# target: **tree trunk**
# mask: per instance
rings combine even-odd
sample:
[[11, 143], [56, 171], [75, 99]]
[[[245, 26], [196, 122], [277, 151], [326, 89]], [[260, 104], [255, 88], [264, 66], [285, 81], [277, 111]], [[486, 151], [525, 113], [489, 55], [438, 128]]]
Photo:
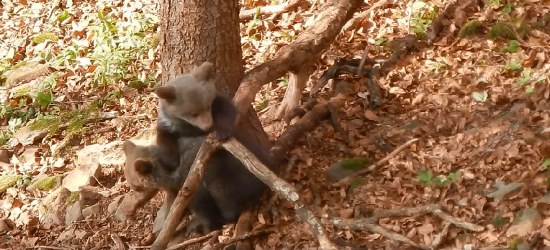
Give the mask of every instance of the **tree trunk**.
[[165, 83], [179, 74], [187, 72], [205, 61], [210, 61], [214, 64], [220, 77], [216, 85], [219, 91], [233, 96], [244, 74], [239, 28], [239, 11], [238, 0], [162, 0], [160, 11], [160, 35], [162, 74], [162, 82]]
[[[177, 75], [187, 72], [206, 61], [214, 62], [219, 78], [216, 86], [219, 91], [233, 97], [243, 77], [244, 73], [239, 27], [239, 7], [238, 0], [161, 0], [160, 17], [160, 35], [162, 80], [163, 84]], [[258, 143], [269, 146], [269, 140], [251, 106], [246, 119], [242, 119], [241, 129], [245, 129], [255, 132]]]

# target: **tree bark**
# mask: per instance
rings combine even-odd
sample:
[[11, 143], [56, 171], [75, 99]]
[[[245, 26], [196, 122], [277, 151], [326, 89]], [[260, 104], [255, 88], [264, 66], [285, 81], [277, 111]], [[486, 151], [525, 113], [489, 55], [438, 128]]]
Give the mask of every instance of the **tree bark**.
[[219, 91], [233, 96], [244, 74], [239, 27], [239, 11], [238, 0], [162, 0], [160, 11], [160, 34], [162, 82], [165, 83], [179, 74], [188, 72], [205, 61], [209, 61], [214, 64], [220, 77], [216, 85]]

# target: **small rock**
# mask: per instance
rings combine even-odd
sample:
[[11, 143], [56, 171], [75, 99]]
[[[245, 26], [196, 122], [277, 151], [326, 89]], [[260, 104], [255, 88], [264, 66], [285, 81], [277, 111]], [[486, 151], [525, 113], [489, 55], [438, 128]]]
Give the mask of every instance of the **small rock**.
[[80, 201], [84, 204], [82, 205], [88, 206], [96, 204], [103, 196], [99, 193], [99, 188], [87, 185], [88, 186], [81, 186], [79, 189]]
[[80, 150], [77, 154], [77, 165], [90, 165], [90, 163], [97, 163], [102, 166], [109, 165], [120, 165], [124, 164], [125, 160], [124, 154], [121, 148], [123, 141], [114, 141], [107, 144], [95, 144], [87, 146]]
[[99, 204], [95, 204], [95, 205], [90, 206], [83, 209], [82, 211], [82, 215], [85, 219], [86, 218], [90, 216], [98, 214], [100, 212], [100, 208]]
[[6, 145], [10, 148], [14, 148], [21, 144], [22, 146], [26, 146], [34, 144], [34, 143], [43, 138], [47, 135], [47, 131], [45, 130], [33, 130], [26, 126], [21, 128], [12, 136], [12, 137], [8, 142]]
[[75, 169], [72, 170], [63, 180], [62, 186], [68, 189], [73, 192], [78, 191], [81, 186], [88, 185], [95, 181], [96, 178], [98, 178], [101, 172], [101, 168], [97, 162], [90, 162], [90, 164], [80, 165]]
[[71, 194], [69, 190], [65, 188], [58, 188], [43, 199], [39, 206], [38, 210], [39, 220], [42, 224], [47, 225], [59, 225], [63, 224], [64, 212], [67, 205], [67, 201]]
[[111, 214], [115, 213], [124, 196], [125, 195], [119, 195], [118, 197], [114, 198], [114, 199], [108, 206], [108, 213]]
[[69, 207], [66, 213], [65, 218], [65, 225], [69, 225], [74, 222], [82, 219], [82, 204], [78, 201], [77, 201]]
[[75, 228], [70, 228], [62, 232], [56, 240], [58, 242], [64, 242], [68, 240], [73, 239], [75, 235]]

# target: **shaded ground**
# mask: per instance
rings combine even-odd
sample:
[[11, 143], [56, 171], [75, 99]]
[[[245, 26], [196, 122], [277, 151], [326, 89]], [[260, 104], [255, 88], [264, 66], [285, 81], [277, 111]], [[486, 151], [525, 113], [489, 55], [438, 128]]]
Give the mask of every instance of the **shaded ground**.
[[[386, 95], [381, 109], [370, 109], [363, 93], [367, 91], [357, 80], [344, 76], [351, 93], [341, 115], [340, 125], [351, 141], [346, 144], [328, 121], [306, 135], [291, 153], [293, 160], [283, 177], [295, 186], [304, 200], [318, 216], [354, 218], [368, 217], [374, 210], [416, 206], [437, 203], [454, 216], [485, 227], [484, 232], [474, 233], [451, 226], [442, 246], [451, 250], [471, 243], [474, 247], [510, 246], [522, 241], [538, 241], [538, 248], [550, 247], [549, 172], [540, 167], [550, 155], [549, 46], [548, 28], [534, 29], [525, 39], [521, 39], [516, 52], [505, 51], [509, 44], [505, 39], [490, 40], [486, 34], [507, 6], [503, 4], [498, 8], [487, 8], [469, 18], [484, 21], [481, 34], [459, 38], [445, 30], [443, 39], [432, 45], [422, 45], [379, 82]], [[150, 127], [155, 117], [156, 100], [149, 85], [138, 89], [129, 87], [135, 79], [124, 77], [100, 87], [93, 87], [90, 66], [80, 60], [69, 60], [71, 67], [59, 70], [63, 75], [52, 90], [59, 103], [52, 105], [65, 109], [79, 108], [99, 98], [110, 97], [102, 107], [103, 111], [117, 111], [120, 117], [86, 124], [86, 130], [67, 145], [60, 166], [52, 167], [59, 157], [52, 155], [50, 146], [61, 145], [68, 132], [64, 130], [34, 144], [9, 149], [18, 153], [29, 152], [28, 148], [37, 148], [31, 154], [36, 159], [2, 165], [2, 175], [25, 172], [31, 179], [39, 173], [61, 174], [73, 168], [74, 153], [85, 145], [127, 139]], [[9, 248], [44, 245], [83, 249], [113, 248], [118, 237], [130, 246], [149, 245], [153, 218], [163, 198], [157, 197], [123, 224], [115, 221], [106, 208], [115, 196], [128, 191], [120, 165], [103, 166], [99, 183], [106, 196], [99, 201], [100, 213], [66, 226], [36, 225], [37, 205], [49, 191], [26, 191], [24, 181], [0, 194], [2, 202], [0, 218], [15, 221], [16, 228], [0, 231], [0, 247]], [[324, 56], [306, 91], [316, 82], [322, 72], [338, 57], [360, 57], [367, 43], [372, 57], [387, 57], [392, 46], [375, 46], [383, 38], [390, 40], [407, 35], [413, 9], [418, 3], [406, 1], [386, 5], [372, 15], [353, 33], [341, 34]], [[27, 39], [49, 29], [61, 39], [47, 48], [58, 53], [65, 44], [82, 35], [67, 23], [51, 26], [46, 16], [51, 5], [29, 2], [25, 6], [43, 6], [32, 20], [27, 11], [4, 5], [2, 24], [5, 44], [0, 48], [25, 48], [18, 61], [37, 57], [43, 49]], [[281, 198], [267, 195], [257, 212], [256, 229], [275, 228], [277, 232], [254, 237], [254, 243], [263, 248], [284, 248], [301, 249], [318, 246], [306, 223], [296, 221], [292, 205]], [[311, 9], [303, 7], [274, 21], [242, 24], [243, 50], [249, 67], [269, 58], [280, 45], [287, 43], [311, 21], [317, 5]], [[419, 142], [401, 152], [388, 163], [360, 179], [360, 184], [350, 187], [335, 187], [325, 173], [336, 160], [365, 155], [374, 162], [412, 138], [420, 138]], [[418, 243], [429, 244], [442, 228], [442, 221], [432, 216], [381, 219], [380, 224], [406, 236]], [[390, 242], [383, 236], [366, 231], [356, 232], [327, 227], [333, 239], [358, 247], [402, 249], [406, 246]], [[285, 92], [276, 83], [265, 87], [257, 96], [257, 108], [268, 108], [259, 113], [265, 128], [275, 138], [285, 126], [270, 119], [273, 109]], [[549, 8], [540, 1], [518, 5], [514, 3], [510, 16], [523, 18], [526, 23], [548, 25]], [[129, 66], [135, 67], [132, 74], [142, 71], [154, 78], [158, 72], [156, 51], [154, 47]], [[519, 212], [526, 208], [536, 208], [540, 216], [531, 228], [524, 226], [519, 234], [510, 229]], [[493, 191], [497, 180], [506, 183], [523, 183], [522, 187], [499, 200], [486, 196]], [[112, 8], [154, 13], [155, 5], [149, 3], [115, 2], [106, 4]], [[86, 21], [85, 14], [96, 12], [103, 3], [78, 3], [73, 19]], [[427, 170], [435, 177], [460, 172], [460, 178], [444, 186], [435, 185]], [[11, 129], [6, 116], [1, 113], [2, 129]], [[320, 94], [326, 98], [332, 94], [329, 87]], [[254, 39], [256, 32], [263, 35], [261, 40]], [[14, 88], [5, 83], [0, 90]], [[232, 231], [229, 226], [224, 233], [229, 237]], [[123, 20], [123, 16], [115, 16], [113, 20]], [[69, 237], [59, 239], [64, 231]]]

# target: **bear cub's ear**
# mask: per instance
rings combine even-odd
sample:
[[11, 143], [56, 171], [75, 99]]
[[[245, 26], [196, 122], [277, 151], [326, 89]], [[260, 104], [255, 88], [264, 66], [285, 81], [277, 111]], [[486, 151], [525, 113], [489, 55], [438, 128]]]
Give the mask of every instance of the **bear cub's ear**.
[[170, 102], [175, 100], [176, 98], [176, 90], [174, 86], [160, 86], [155, 89], [155, 94], [160, 98]]
[[194, 69], [191, 73], [191, 75], [200, 81], [207, 81], [213, 79], [215, 76], [215, 71], [214, 64], [210, 63], [211, 62], [206, 61], [198, 67]]
[[134, 165], [136, 172], [142, 175], [147, 175], [151, 173], [153, 169], [153, 165], [151, 161], [144, 159], [140, 159], [142, 158], [138, 159], [134, 162]]
[[123, 144], [123, 152], [126, 154], [130, 154], [130, 152], [134, 151], [136, 147], [136, 146], [132, 141], [128, 140], [126, 140]]

